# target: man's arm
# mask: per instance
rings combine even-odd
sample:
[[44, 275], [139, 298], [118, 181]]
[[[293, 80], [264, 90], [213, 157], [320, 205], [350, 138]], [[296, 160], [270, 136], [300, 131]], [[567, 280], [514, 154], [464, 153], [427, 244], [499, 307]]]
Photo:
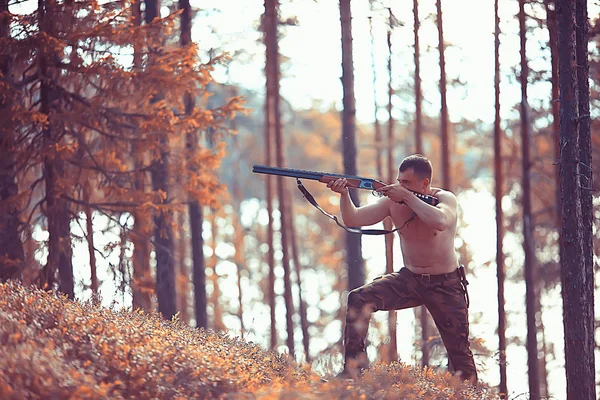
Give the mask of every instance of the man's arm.
[[439, 201], [437, 206], [432, 206], [422, 201], [414, 195], [410, 196], [406, 196], [405, 201], [406, 205], [410, 207], [425, 224], [430, 227], [439, 231], [442, 231], [452, 226], [456, 220], [457, 212], [457, 201], [456, 197], [453, 193], [446, 191], [442, 191], [437, 194]]
[[367, 226], [375, 224], [385, 219], [389, 214], [389, 199], [385, 198], [380, 199], [375, 203], [357, 208], [352, 201], [348, 192], [341, 193], [340, 200], [340, 207], [342, 218], [345, 224], [351, 226]]
[[390, 200], [386, 198], [380, 199], [377, 203], [357, 208], [351, 199], [348, 190], [346, 178], [340, 178], [327, 183], [327, 186], [333, 191], [340, 194], [340, 209], [343, 221], [346, 225], [353, 226], [367, 226], [380, 222], [389, 215], [389, 210]]

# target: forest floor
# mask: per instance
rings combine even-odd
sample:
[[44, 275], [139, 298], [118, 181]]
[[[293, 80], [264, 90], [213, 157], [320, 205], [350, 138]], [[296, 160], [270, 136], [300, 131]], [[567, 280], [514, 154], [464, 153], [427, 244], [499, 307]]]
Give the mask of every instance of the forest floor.
[[164, 321], [158, 314], [139, 311], [118, 311], [69, 300], [38, 289], [25, 288], [15, 282], [0, 285], [0, 399], [59, 399], [74, 398], [97, 399], [187, 399], [191, 398], [270, 399], [493, 399], [498, 397], [494, 390], [484, 386], [474, 388], [449, 375], [418, 369], [399, 363], [375, 365], [356, 382], [332, 380], [325, 383], [308, 366], [295, 363], [289, 358], [227, 334], [192, 328], [180, 321]]

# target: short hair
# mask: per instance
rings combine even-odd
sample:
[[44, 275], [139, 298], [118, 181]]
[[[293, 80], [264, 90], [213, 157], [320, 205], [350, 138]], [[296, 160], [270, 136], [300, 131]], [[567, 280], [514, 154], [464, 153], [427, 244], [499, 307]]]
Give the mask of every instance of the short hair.
[[399, 171], [403, 172], [409, 169], [413, 169], [416, 174], [421, 177], [429, 179], [431, 182], [432, 174], [432, 165], [430, 161], [424, 156], [420, 154], [414, 154], [404, 158], [399, 167]]

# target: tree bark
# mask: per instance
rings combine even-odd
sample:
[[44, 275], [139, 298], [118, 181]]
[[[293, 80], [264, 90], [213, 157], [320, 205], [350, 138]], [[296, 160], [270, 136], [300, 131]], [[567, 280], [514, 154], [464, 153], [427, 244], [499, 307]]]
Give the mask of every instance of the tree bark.
[[[342, 132], [343, 164], [345, 175], [357, 175], [356, 160], [357, 156], [356, 141], [356, 116], [354, 86], [353, 47], [352, 43], [351, 8], [351, 0], [340, 0], [340, 11], [342, 54], [342, 75], [341, 79], [343, 91]], [[346, 260], [348, 271], [348, 290], [352, 290], [364, 284], [365, 280], [364, 263], [362, 256], [362, 236], [346, 232], [345, 236], [346, 248]], [[359, 195], [355, 189], [350, 189], [350, 197], [356, 206], [360, 205]]]
[[495, 0], [494, 4], [495, 16], [495, 75], [494, 79], [495, 97], [494, 144], [495, 200], [496, 228], [496, 265], [497, 269], [498, 303], [498, 330], [499, 352], [499, 369], [500, 377], [499, 392], [506, 397], [508, 395], [506, 361], [506, 320], [504, 286], [505, 282], [505, 260], [503, 248], [504, 230], [504, 217], [502, 207], [503, 190], [504, 182], [502, 156], [502, 142], [503, 134], [500, 124], [501, 120], [500, 85], [500, 20], [498, 12], [499, 0]]
[[[158, 305], [158, 310], [164, 318], [170, 320], [177, 312], [176, 304], [175, 273], [173, 253], [174, 248], [172, 227], [168, 224], [172, 212], [159, 211], [154, 214], [154, 239], [156, 258], [156, 290]], [[168, 194], [162, 203], [167, 203], [169, 190], [168, 178], [170, 151], [168, 138], [163, 134], [162, 133], [159, 142], [160, 147], [159, 154], [159, 159], [154, 161], [150, 171], [153, 189]], [[145, 0], [145, 23], [151, 23], [155, 18], [159, 18], [160, 0]]]
[[[271, 90], [271, 108], [276, 148], [275, 149], [276, 167], [285, 167], [285, 149], [282, 131], [280, 105], [280, 76], [278, 36], [279, 0], [265, 0], [265, 37], [267, 52], [267, 62], [271, 64], [270, 73], [267, 77], [267, 90]], [[290, 356], [295, 359], [293, 315], [294, 309], [291, 286], [291, 273], [289, 253], [289, 246], [286, 193], [283, 177], [277, 176], [276, 180], [280, 215], [281, 217], [280, 228], [282, 252], [282, 264], [284, 272], [284, 300], [286, 311], [286, 326], [287, 336], [286, 343]]]
[[436, 0], [437, 18], [438, 42], [438, 46], [440, 65], [440, 84], [441, 106], [440, 112], [441, 122], [441, 147], [442, 169], [442, 187], [446, 190], [452, 190], [451, 183], [451, 163], [449, 135], [449, 128], [447, 100], [447, 87], [445, 55], [445, 48], [443, 28], [443, 22], [442, 5], [441, 0]]
[[[67, 295], [70, 299], [74, 299], [74, 286], [71, 255], [70, 226], [70, 216], [67, 202], [61, 196], [58, 182], [63, 172], [62, 163], [58, 155], [51, 153], [57, 141], [50, 116], [51, 109], [52, 93], [50, 72], [47, 66], [47, 59], [52, 55], [47, 53], [48, 49], [44, 49], [39, 52], [38, 59], [41, 79], [40, 90], [40, 112], [48, 117], [48, 121], [43, 130], [45, 149], [43, 160], [43, 176], [45, 183], [46, 195], [46, 213], [49, 234], [47, 263], [44, 269], [44, 284], [53, 289], [54, 284], [58, 282], [58, 290]], [[38, 0], [39, 25], [41, 32], [51, 35], [50, 29], [52, 18], [52, 10], [48, 11], [48, 3], [44, 0]], [[58, 270], [58, 280], [55, 278]]]
[[[10, 279], [19, 279], [24, 266], [24, 249], [20, 237], [19, 230], [20, 222], [16, 197], [18, 190], [16, 175], [13, 136], [10, 126], [4, 126], [0, 132], [0, 172], [0, 217], [0, 283]], [[10, 38], [10, 16], [8, 12], [8, 0], [0, 0], [0, 39]], [[11, 63], [10, 56], [0, 56], [0, 72], [7, 81], [11, 81]], [[0, 98], [0, 112], [6, 113], [11, 109], [10, 95], [2, 94]]]
[[422, 95], [420, 71], [420, 56], [419, 33], [420, 24], [419, 11], [419, 4], [418, 0], [413, 0], [414, 28], [414, 56], [415, 70], [414, 74], [415, 86], [414, 88], [415, 92], [415, 148], [417, 154], [423, 154], [422, 125]]
[[592, 232], [587, 232], [588, 211], [584, 202], [585, 190], [582, 186], [582, 175], [587, 177], [585, 162], [591, 155], [582, 153], [582, 149], [587, 152], [587, 138], [586, 125], [582, 129], [581, 125], [588, 116], [579, 114], [589, 105], [580, 105], [579, 101], [588, 102], [587, 86], [584, 82], [580, 88], [581, 74], [587, 79], [587, 62], [580, 55], [587, 45], [587, 10], [584, 2], [563, 0], [557, 0], [558, 54], [560, 94], [560, 141], [561, 208], [562, 220], [560, 249], [561, 253], [561, 284], [562, 288], [565, 349], [565, 367], [568, 399], [579, 400], [595, 399], [594, 332], [594, 276], [587, 241]]
[[[192, 277], [194, 288], [194, 303], [196, 327], [208, 328], [206, 283], [206, 273], [205, 275], [206, 262], [203, 250], [204, 242], [202, 235], [203, 217], [202, 206], [195, 200], [189, 200], [188, 211], [190, 224], [192, 266]], [[185, 47], [192, 43], [191, 38], [192, 12], [189, 0], [179, 0], [179, 7], [181, 11], [181, 27], [180, 46]], [[186, 135], [186, 148], [188, 152], [193, 152], [197, 147], [197, 140], [194, 132], [191, 132]], [[195, 106], [195, 101], [188, 92], [184, 100], [186, 114], [192, 113]]]
[[527, 338], [529, 391], [531, 400], [540, 400], [540, 382], [538, 358], [538, 349], [536, 315], [536, 281], [535, 272], [536, 264], [533, 237], [533, 229], [530, 174], [530, 124], [529, 107], [527, 93], [529, 71], [527, 62], [526, 47], [526, 17], [524, 8], [525, 0], [519, 0], [520, 50], [520, 59], [521, 71], [520, 76], [521, 96], [521, 147], [522, 157], [521, 161], [522, 173], [523, 234], [525, 259], [524, 264], [524, 270], [526, 290]]
[[[151, 234], [151, 230], [149, 221], [150, 217], [149, 213], [144, 213], [140, 210], [134, 210], [134, 223], [135, 233], [132, 237], [134, 249], [132, 288], [132, 303], [134, 309], [140, 308], [149, 312], [152, 307], [152, 301], [151, 294], [154, 290], [150, 269], [150, 248], [149, 241]], [[132, 152], [136, 169], [134, 185], [136, 191], [141, 193], [146, 190], [146, 173], [141, 171], [139, 167], [143, 164], [144, 154], [137, 147], [136, 143], [132, 143]], [[141, 0], [133, 0], [132, 7], [132, 22], [134, 26], [140, 26], [142, 23]], [[142, 67], [142, 55], [143, 49], [136, 47], [133, 62], [135, 71], [141, 71]], [[136, 134], [142, 134], [140, 131]]]

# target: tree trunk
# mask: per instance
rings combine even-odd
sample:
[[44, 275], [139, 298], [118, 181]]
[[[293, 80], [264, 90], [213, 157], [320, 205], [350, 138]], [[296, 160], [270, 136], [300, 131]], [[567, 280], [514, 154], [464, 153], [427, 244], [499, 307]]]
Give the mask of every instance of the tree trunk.
[[[169, 223], [171, 213], [160, 210], [154, 214], [154, 239], [156, 258], [156, 291], [159, 311], [165, 319], [171, 320], [177, 312], [176, 302], [175, 273], [173, 253], [174, 248], [172, 228]], [[160, 141], [159, 160], [155, 160], [150, 170], [153, 190], [169, 194], [168, 176], [170, 151], [168, 138], [161, 133]], [[145, 0], [145, 22], [150, 23], [156, 18], [160, 18], [160, 0]], [[163, 202], [164, 205], [168, 200], [168, 194]]]
[[[144, 213], [140, 210], [134, 210], [134, 227], [135, 233], [132, 237], [132, 241], [134, 246], [132, 288], [132, 303], [134, 309], [140, 308], [147, 311], [152, 310], [152, 301], [151, 294], [154, 290], [154, 285], [152, 281], [150, 269], [150, 249], [149, 242], [151, 229], [149, 221], [150, 217], [149, 213]], [[135, 180], [134, 184], [135, 190], [141, 193], [146, 190], [146, 173], [140, 170], [140, 166], [143, 165], [144, 155], [137, 147], [135, 141], [132, 145], [132, 152], [136, 169]], [[132, 22], [134, 26], [139, 26], [142, 24], [141, 5], [141, 0], [133, 0], [132, 7]], [[142, 49], [135, 49], [133, 64], [136, 71], [140, 71], [142, 67]]]
[[[351, 19], [351, 0], [340, 0], [340, 11], [342, 54], [342, 75], [341, 79], [343, 91], [342, 134], [343, 161], [344, 173], [348, 175], [357, 175], [356, 159], [357, 155], [356, 142], [356, 117], [354, 85], [353, 53]], [[362, 236], [346, 232], [345, 236], [346, 248], [346, 259], [348, 271], [348, 290], [352, 290], [364, 284], [365, 280], [364, 263], [362, 256]], [[360, 206], [359, 196], [356, 189], [350, 189], [350, 196], [355, 205]]]
[[[283, 141], [280, 107], [280, 77], [278, 36], [279, 0], [265, 0], [265, 37], [267, 52], [267, 62], [271, 64], [267, 78], [267, 90], [271, 91], [270, 101], [276, 148], [275, 153], [277, 167], [285, 167], [285, 147]], [[285, 183], [282, 176], [278, 176], [276, 180], [281, 224], [280, 230], [282, 251], [282, 262], [284, 273], [284, 299], [286, 310], [286, 325], [287, 335], [286, 344], [291, 357], [295, 358], [293, 321], [294, 307], [291, 286], [291, 272], [290, 268], [288, 228]]]
[[423, 154], [422, 131], [422, 95], [420, 71], [420, 57], [419, 34], [420, 22], [418, 9], [419, 5], [418, 0], [413, 0], [414, 28], [414, 56], [415, 70], [414, 74], [415, 86], [414, 88], [415, 92], [415, 145], [417, 154]]
[[306, 304], [303, 299], [302, 278], [299, 252], [298, 252], [296, 228], [293, 222], [293, 217], [295, 214], [293, 208], [293, 203], [289, 192], [287, 192], [289, 201], [289, 231], [293, 264], [295, 268], [297, 285], [298, 285], [299, 307], [300, 322], [302, 333], [302, 340], [306, 363], [310, 364], [311, 360], [310, 351], [310, 339], [308, 330], [309, 328], [309, 324], [307, 318], [307, 313]]
[[[393, 99], [394, 91], [393, 87], [392, 50], [391, 35], [393, 27], [393, 16], [391, 8], [388, 8], [388, 12], [389, 28], [387, 32], [388, 58], [388, 103], [387, 107], [388, 111], [388, 137], [387, 172], [387, 181], [391, 183], [396, 180], [396, 168], [393, 155], [393, 149], [395, 144], [394, 135], [395, 121], [393, 117]], [[383, 359], [389, 362], [398, 361], [397, 344], [397, 315], [396, 311], [389, 311], [388, 316], [389, 342], [387, 346], [387, 353]], [[393, 260], [393, 254], [394, 234], [385, 235], [386, 263], [386, 273], [391, 273], [394, 271]], [[393, 221], [388, 217], [383, 222], [385, 230], [393, 230]]]
[[441, 112], [441, 147], [442, 169], [442, 187], [446, 190], [452, 190], [451, 183], [451, 164], [450, 155], [449, 128], [447, 98], [446, 68], [445, 63], [445, 47], [443, 29], [443, 17], [441, 0], [436, 0], [438, 39], [438, 45], [440, 65], [440, 78]]
[[90, 288], [92, 293], [92, 300], [95, 301], [98, 299], [99, 289], [99, 285], [97, 275], [97, 266], [95, 252], [93, 221], [93, 212], [89, 204], [91, 203], [91, 186], [88, 182], [84, 183], [84, 201], [88, 206], [85, 207], [86, 225], [86, 238], [90, 262], [91, 284]]
[[211, 301], [213, 309], [213, 320], [212, 329], [218, 331], [226, 330], [223, 321], [223, 314], [220, 302], [221, 293], [220, 292], [219, 279], [220, 277], [217, 273], [216, 269], [218, 262], [218, 258], [216, 254], [218, 231], [218, 226], [216, 222], [216, 215], [214, 212], [210, 214], [211, 236], [210, 244], [212, 251], [212, 256], [207, 264], [212, 273], [210, 277], [213, 288], [211, 296]]
[[[555, 152], [555, 159], [558, 160], [560, 156], [559, 142], [560, 142], [559, 88], [558, 75], [557, 22], [556, 9], [550, 8], [550, 3], [556, 5], [554, 0], [546, 0], [545, 3], [549, 41], [548, 46], [550, 50], [551, 58], [551, 98], [552, 120], [552, 134]], [[555, 212], [557, 229], [560, 231], [560, 181], [559, 168], [556, 168], [555, 176], [556, 188], [555, 194], [556, 198], [556, 208]]]
[[377, 76], [375, 50], [375, 39], [373, 29], [373, 24], [372, 17], [369, 17], [369, 22], [371, 41], [371, 61], [372, 65], [373, 81], [374, 116], [374, 125], [376, 157], [376, 169], [378, 177], [384, 177], [383, 173], [382, 154], [383, 144], [381, 130], [381, 125], [378, 119], [378, 112], [379, 108], [377, 98]]
[[[68, 206], [65, 200], [60, 197], [58, 182], [63, 173], [61, 162], [57, 155], [48, 153], [56, 144], [57, 139], [54, 133], [50, 116], [51, 106], [51, 80], [47, 66], [47, 58], [51, 56], [45, 49], [39, 53], [39, 64], [41, 80], [40, 91], [40, 112], [48, 117], [49, 123], [43, 128], [43, 134], [46, 152], [43, 157], [43, 177], [45, 182], [46, 196], [46, 212], [49, 236], [48, 243], [48, 254], [47, 263], [44, 269], [44, 284], [51, 288], [58, 282], [58, 289], [72, 299], [74, 298], [74, 287], [71, 254], [70, 229], [69, 230], [70, 216]], [[48, 13], [46, 0], [39, 0], [38, 5], [40, 32], [49, 32], [49, 25], [52, 20], [52, 12]], [[58, 270], [58, 281], [55, 279]]]
[[[194, 288], [194, 302], [196, 327], [208, 328], [206, 282], [206, 276], [205, 272], [206, 262], [203, 250], [204, 242], [202, 235], [203, 215], [201, 205], [195, 200], [190, 200], [188, 207], [188, 211], [190, 223], [192, 264], [192, 277]], [[181, 31], [180, 44], [183, 48], [191, 43], [192, 12], [189, 0], [179, 0], [179, 7], [182, 11], [181, 18]], [[193, 152], [197, 147], [197, 140], [194, 132], [186, 134], [186, 148], [188, 152]], [[195, 100], [187, 93], [184, 100], [186, 114], [192, 113], [195, 106]]]
[[[0, 151], [2, 155], [0, 162], [0, 209], [0, 283], [10, 279], [19, 279], [24, 266], [24, 250], [19, 233], [19, 215], [15, 197], [18, 192], [14, 155], [13, 134], [9, 125], [0, 134]], [[10, 37], [10, 16], [8, 12], [8, 0], [0, 0], [0, 39], [6, 39]], [[0, 72], [7, 81], [11, 81], [11, 61], [9, 55], [0, 57]], [[0, 111], [5, 113], [11, 108], [10, 95], [0, 95]]]
[[583, 121], [589, 118], [586, 114], [580, 115], [590, 105], [579, 105], [580, 100], [587, 103], [589, 94], [586, 83], [579, 87], [583, 75], [587, 80], [587, 55], [581, 56], [587, 45], [587, 10], [584, 2], [576, 1], [558, 0], [557, 4], [560, 101], [560, 141], [561, 209], [562, 216], [561, 239], [561, 281], [563, 301], [563, 308], [567, 394], [567, 399], [596, 399], [595, 386], [594, 345], [594, 276], [587, 241], [592, 232], [587, 230], [588, 212], [584, 197], [588, 195], [582, 185], [582, 175], [587, 177], [585, 162], [591, 157], [589, 153], [582, 156], [582, 150], [587, 150], [587, 136], [589, 132], [583, 132], [590, 127]]
[[503, 188], [504, 182], [502, 156], [502, 141], [503, 133], [500, 125], [501, 119], [500, 112], [501, 108], [500, 97], [500, 64], [499, 60], [500, 54], [500, 20], [498, 12], [499, 0], [495, 0], [494, 4], [495, 16], [495, 75], [494, 79], [495, 97], [494, 144], [495, 200], [496, 226], [496, 265], [497, 269], [498, 303], [498, 329], [499, 351], [499, 369], [500, 377], [499, 392], [506, 397], [508, 395], [507, 382], [506, 357], [506, 320], [504, 286], [505, 282], [505, 260], [503, 248], [504, 230], [504, 217], [502, 208]]
[[536, 281], [535, 272], [536, 264], [533, 237], [533, 230], [530, 173], [530, 122], [527, 92], [528, 68], [526, 50], [526, 17], [524, 8], [525, 0], [519, 0], [520, 50], [521, 72], [520, 76], [521, 94], [521, 146], [522, 156], [521, 160], [522, 174], [523, 234], [525, 259], [524, 264], [524, 271], [526, 290], [527, 338], [529, 391], [531, 400], [540, 400], [540, 383], [538, 357], [538, 349], [536, 315]]
[[[267, 228], [267, 238], [268, 250], [267, 254], [268, 272], [268, 300], [270, 311], [270, 348], [275, 350], [278, 342], [276, 320], [275, 268], [274, 251], [273, 202], [273, 177], [270, 175], [266, 175], [266, 198], [268, 219]], [[274, 118], [272, 102], [273, 102], [273, 93], [269, 88], [270, 84], [266, 84], [266, 99], [264, 107], [265, 121], [265, 165], [271, 165], [273, 159], [272, 154], [273, 152], [271, 142], [274, 137]], [[275, 56], [266, 51], [265, 73], [265, 77], [270, 80], [272, 75], [273, 64], [270, 59]], [[262, 23], [264, 35], [265, 48], [267, 45], [267, 27], [269, 23], [267, 13], [267, 0], [265, 0], [265, 12]]]

